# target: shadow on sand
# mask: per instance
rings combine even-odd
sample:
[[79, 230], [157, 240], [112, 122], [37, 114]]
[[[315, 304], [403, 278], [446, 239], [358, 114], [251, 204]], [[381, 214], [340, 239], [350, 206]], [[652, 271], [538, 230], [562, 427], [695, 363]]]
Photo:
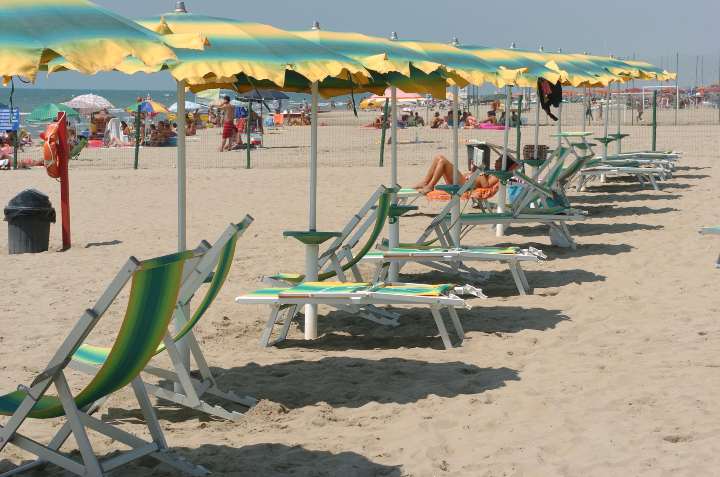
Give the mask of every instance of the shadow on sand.
[[[281, 444], [262, 443], [238, 447], [205, 444], [196, 448], [172, 447], [170, 452], [195, 465], [201, 465], [216, 476], [251, 477], [266, 477], [326, 475], [354, 477], [374, 476], [379, 477], [402, 477], [401, 465], [385, 465], [376, 463], [359, 454], [352, 452], [335, 453], [317, 450], [309, 450], [299, 446], [289, 446]], [[112, 475], [166, 477], [183, 475], [174, 469], [151, 458], [145, 458], [118, 470]], [[31, 477], [38, 477], [52, 475], [60, 477], [72, 475], [63, 472], [57, 467], [50, 465], [44, 469], [22, 474]], [[15, 467], [3, 459], [0, 463], [0, 473]], [[331, 469], [329, 474], [321, 469]]]

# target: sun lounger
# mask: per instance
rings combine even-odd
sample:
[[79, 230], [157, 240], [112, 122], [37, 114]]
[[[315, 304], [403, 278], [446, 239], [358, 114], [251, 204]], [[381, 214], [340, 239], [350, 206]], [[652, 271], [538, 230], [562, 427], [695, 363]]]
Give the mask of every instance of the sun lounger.
[[[261, 346], [272, 346], [286, 339], [291, 322], [299, 307], [309, 304], [326, 305], [356, 313], [359, 308], [370, 305], [409, 305], [429, 307], [446, 350], [453, 347], [441, 314], [443, 310], [447, 310], [460, 341], [465, 337], [456, 309], [466, 307], [465, 301], [454, 294], [456, 290], [453, 285], [379, 284], [348, 282], [307, 282], [291, 288], [270, 288], [262, 289], [236, 297], [236, 302], [242, 304], [266, 304], [271, 306], [270, 317], [261, 338]], [[278, 339], [272, 340], [273, 328], [280, 323], [280, 315], [282, 311], [287, 311]], [[456, 291], [462, 293], [462, 288]]]
[[[44, 370], [28, 386], [19, 386], [17, 391], [0, 397], [0, 415], [11, 416], [0, 429], [0, 452], [9, 442], [38, 457], [37, 461], [22, 466], [2, 475], [13, 474], [49, 463], [55, 464], [75, 474], [83, 476], [101, 476], [129, 462], [145, 456], [150, 456], [190, 475], [206, 475], [207, 471], [176, 458], [169, 453], [167, 444], [139, 374], [154, 354], [166, 334], [175, 309], [185, 269], [202, 257], [202, 252], [194, 251], [175, 254], [144, 261], [130, 258], [95, 305], [84, 313]], [[126, 312], [111, 351], [91, 382], [74, 396], [67, 382], [65, 370], [72, 356], [129, 281], [132, 283]], [[131, 385], [140, 407], [151, 438], [147, 441], [91, 416], [108, 397], [129, 384]], [[47, 446], [19, 433], [28, 418], [39, 419], [63, 418], [64, 422]], [[89, 429], [128, 446], [130, 450], [100, 461], [93, 450], [87, 433]], [[79, 449], [80, 460], [59, 450], [71, 434]], [[47, 394], [51, 385], [57, 389], [57, 396]]]
[[587, 184], [591, 181], [597, 179], [604, 180], [605, 177], [612, 176], [635, 176], [642, 186], [648, 182], [655, 190], [660, 191], [659, 182], [668, 178], [668, 171], [663, 167], [653, 167], [637, 165], [623, 165], [603, 164], [586, 168], [579, 172], [577, 189], [580, 191], [585, 190]]
[[453, 274], [459, 273], [477, 279], [485, 278], [484, 273], [467, 265], [471, 262], [500, 262], [508, 265], [520, 295], [525, 295], [531, 293], [531, 289], [521, 265], [522, 262], [536, 262], [547, 257], [540, 250], [531, 247], [526, 249], [518, 247], [499, 247], [443, 248], [428, 247], [424, 248], [414, 248], [405, 247], [399, 248], [375, 250], [365, 255], [364, 260], [377, 263], [378, 269], [374, 281], [379, 282], [387, 278], [388, 267], [389, 263], [398, 263], [400, 267], [409, 262], [420, 263], [441, 272]]
[[[147, 365], [142, 372], [163, 379], [168, 385], [162, 386], [145, 382], [148, 392], [162, 399], [229, 420], [237, 420], [243, 415], [236, 411], [230, 411], [219, 405], [210, 404], [203, 397], [208, 395], [250, 408], [257, 403], [256, 399], [220, 389], [216, 378], [211, 371], [193, 332], [194, 328], [206, 312], [222, 288], [231, 268], [238, 238], [245, 232], [254, 219], [248, 215], [238, 224], [231, 224], [211, 247], [205, 242], [199, 248], [205, 250], [204, 256], [197, 264], [195, 268], [188, 271], [182, 285], [175, 313], [186, 323], [179, 332], [164, 340], [165, 344], [156, 350], [155, 356], [167, 351], [174, 370], [167, 369], [154, 365]], [[105, 362], [112, 349], [84, 344], [73, 355], [71, 365], [75, 369], [94, 375]], [[184, 364], [177, 347], [181, 339], [185, 341], [198, 368], [199, 375], [196, 379]], [[205, 282], [209, 282], [208, 290], [189, 321], [185, 315], [186, 305]]]

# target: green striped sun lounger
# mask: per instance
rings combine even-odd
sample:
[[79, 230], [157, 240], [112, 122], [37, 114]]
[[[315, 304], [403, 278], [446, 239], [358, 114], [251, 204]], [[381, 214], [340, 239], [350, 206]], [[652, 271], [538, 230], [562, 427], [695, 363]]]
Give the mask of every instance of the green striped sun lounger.
[[[262, 346], [272, 346], [286, 339], [291, 322], [300, 307], [307, 304], [326, 305], [353, 313], [366, 305], [405, 305], [428, 306], [434, 319], [445, 348], [449, 349], [453, 347], [441, 314], [443, 310], [447, 311], [460, 341], [463, 341], [464, 334], [456, 308], [467, 308], [466, 302], [454, 294], [465, 292], [461, 289], [449, 284], [435, 285], [382, 283], [376, 284], [352, 282], [306, 282], [294, 287], [261, 289], [236, 297], [236, 302], [242, 304], [266, 304], [271, 306], [270, 317], [260, 340]], [[281, 321], [280, 315], [283, 310], [287, 311], [278, 338], [272, 340], [273, 330]]]
[[398, 263], [400, 267], [409, 262], [419, 263], [444, 273], [468, 275], [472, 278], [481, 279], [487, 278], [485, 274], [466, 264], [469, 262], [479, 262], [498, 261], [507, 264], [520, 295], [531, 293], [531, 289], [521, 265], [522, 262], [536, 262], [547, 257], [540, 250], [530, 247], [525, 249], [518, 247], [493, 247], [451, 248], [423, 247], [413, 248], [409, 247], [386, 249], [372, 251], [365, 256], [364, 260], [377, 263], [376, 282], [386, 280], [390, 263]]
[[[50, 463], [81, 476], [102, 476], [123, 465], [144, 456], [150, 456], [190, 475], [204, 475], [208, 472], [171, 455], [147, 393], [139, 375], [156, 352], [166, 334], [174, 312], [185, 272], [202, 257], [203, 251], [190, 251], [142, 261], [131, 257], [94, 306], [85, 312], [43, 371], [30, 384], [18, 386], [18, 390], [0, 397], [0, 414], [10, 418], [0, 427], [0, 452], [10, 443], [38, 457], [36, 461], [18, 467], [2, 475], [11, 475]], [[82, 390], [73, 395], [67, 380], [65, 371], [73, 354], [84, 341], [128, 282], [131, 286], [126, 312], [111, 350], [93, 378]], [[151, 440], [146, 441], [92, 415], [110, 395], [130, 384], [144, 416]], [[64, 422], [48, 445], [42, 444], [21, 434], [19, 429], [30, 419], [45, 420], [60, 417]], [[115, 454], [101, 461], [93, 450], [88, 434], [89, 429], [129, 447], [129, 451]], [[59, 450], [71, 435], [79, 450], [79, 458]], [[51, 395], [48, 390], [53, 385], [58, 395]]]
[[[146, 382], [145, 385], [149, 393], [159, 398], [218, 417], [230, 420], [238, 420], [242, 414], [208, 402], [203, 397], [208, 395], [250, 408], [257, 403], [256, 399], [248, 396], [240, 396], [231, 391], [224, 391], [218, 386], [217, 379], [211, 371], [193, 331], [223, 287], [232, 265], [238, 239], [254, 220], [248, 215], [239, 224], [230, 224], [217, 241], [211, 246], [204, 241], [199, 248], [205, 250], [204, 255], [194, 268], [189, 270], [184, 278], [175, 312], [177, 317], [186, 323], [175, 335], [168, 334], [164, 339], [164, 344], [156, 349], [155, 356], [167, 351], [173, 370], [149, 363], [142, 372], [165, 381], [164, 386]], [[106, 361], [111, 349], [83, 343], [73, 355], [70, 365], [75, 369], [94, 375]], [[198, 378], [194, 377], [182, 358], [177, 345], [182, 341], [186, 343], [198, 369]], [[209, 282], [206, 292], [192, 316], [186, 319], [187, 304], [205, 282]]]
[[[700, 230], [700, 233], [706, 235], [720, 235], [720, 226], [714, 226], [712, 227], [705, 227]], [[720, 257], [719, 255], [715, 265], [717, 267], [715, 268], [720, 268]]]

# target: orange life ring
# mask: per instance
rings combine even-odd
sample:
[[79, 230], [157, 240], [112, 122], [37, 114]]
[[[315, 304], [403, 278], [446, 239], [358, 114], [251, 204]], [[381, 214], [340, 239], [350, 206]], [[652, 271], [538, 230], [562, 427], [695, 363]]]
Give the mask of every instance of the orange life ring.
[[60, 178], [60, 173], [59, 156], [58, 152], [59, 144], [59, 135], [58, 130], [59, 124], [54, 122], [49, 124], [44, 132], [40, 134], [40, 138], [44, 140], [43, 149], [44, 163], [48, 175], [53, 178]]

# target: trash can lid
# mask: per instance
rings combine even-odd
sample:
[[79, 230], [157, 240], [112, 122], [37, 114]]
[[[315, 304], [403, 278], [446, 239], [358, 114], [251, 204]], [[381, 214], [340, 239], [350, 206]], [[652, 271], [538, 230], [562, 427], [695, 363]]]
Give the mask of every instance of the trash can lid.
[[48, 196], [36, 189], [25, 189], [10, 200], [6, 208], [9, 209], [46, 209], [53, 208]]

